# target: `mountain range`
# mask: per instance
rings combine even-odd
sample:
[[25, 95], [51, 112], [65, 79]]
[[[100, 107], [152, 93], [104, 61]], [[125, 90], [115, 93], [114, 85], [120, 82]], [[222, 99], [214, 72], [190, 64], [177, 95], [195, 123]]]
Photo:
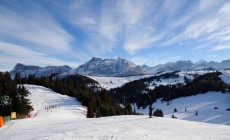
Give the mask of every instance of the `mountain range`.
[[194, 63], [190, 61], [183, 61], [171, 62], [164, 64], [157, 65], [153, 67], [150, 67], [146, 66], [142, 67], [144, 70], [151, 74], [152, 74], [163, 71], [168, 71], [185, 70], [198, 70], [211, 69], [218, 70], [229, 69], [230, 67], [230, 60], [225, 60], [219, 63], [220, 62], [216, 62], [212, 61], [208, 62], [203, 60], [201, 60], [195, 63]]
[[19, 64], [16, 64], [14, 68], [10, 72], [12, 77], [14, 77], [14, 75], [18, 72], [20, 73], [22, 77], [25, 77], [29, 75], [30, 74], [34, 75], [38, 77], [43, 76], [48, 76], [55, 73], [55, 74], [59, 74], [70, 73], [70, 72], [72, 68], [66, 65], [62, 66], [49, 66], [45, 67], [33, 66], [29, 66], [18, 63]]
[[45, 67], [33, 66], [27, 66], [19, 63], [15, 65], [15, 67], [10, 72], [13, 77], [17, 71], [18, 72], [24, 77], [24, 76], [28, 76], [29, 74], [33, 74], [37, 76], [48, 76], [54, 73], [59, 74], [75, 74], [77, 73], [82, 75], [103, 76], [119, 76], [117, 77], [125, 76], [138, 75], [155, 74], [159, 72], [165, 71], [188, 70], [194, 70], [213, 69], [217, 70], [230, 69], [230, 60], [225, 60], [221, 62], [217, 62], [211, 61], [209, 62], [202, 60], [198, 62], [194, 63], [190, 61], [183, 61], [171, 62], [164, 64], [157, 65], [152, 67], [144, 65], [143, 66], [137, 65], [120, 57], [116, 59], [105, 59], [93, 57], [91, 60], [79, 66], [78, 68], [74, 69], [66, 65], [62, 66], [49, 66]]

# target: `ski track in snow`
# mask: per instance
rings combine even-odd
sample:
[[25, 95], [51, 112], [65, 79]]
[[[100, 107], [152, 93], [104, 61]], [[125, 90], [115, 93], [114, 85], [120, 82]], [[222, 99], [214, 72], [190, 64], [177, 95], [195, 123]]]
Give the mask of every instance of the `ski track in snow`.
[[[215, 139], [228, 140], [230, 136], [230, 127], [225, 125], [210, 124], [206, 123], [187, 121], [168, 118], [160, 118], [154, 117], [150, 119], [148, 116], [135, 116], [131, 115], [127, 116], [117, 116], [97, 118], [85, 118], [85, 114], [86, 108], [73, 98], [56, 93], [51, 90], [44, 87], [32, 85], [25, 85], [30, 92], [29, 97], [35, 110], [34, 110], [33, 114], [38, 114], [32, 118], [27, 119], [15, 120], [12, 121], [0, 129], [0, 140], [11, 140], [15, 139], [20, 140], [30, 140], [34, 139], [45, 140], [77, 140], [84, 140], [88, 139], [99, 140], [111, 140], [115, 139], [128, 140], [147, 140], [152, 139], [169, 140], [185, 140], [183, 139], [200, 140]], [[44, 108], [51, 105], [56, 105], [61, 107], [59, 108], [55, 108], [51, 111], [47, 112]], [[210, 106], [211, 102], [199, 103], [199, 106]]]

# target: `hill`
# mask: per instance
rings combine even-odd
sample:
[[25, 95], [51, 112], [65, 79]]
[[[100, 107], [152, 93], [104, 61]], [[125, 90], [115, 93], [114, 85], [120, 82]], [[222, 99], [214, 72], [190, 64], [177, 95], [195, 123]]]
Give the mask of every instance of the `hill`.
[[[86, 116], [87, 111], [86, 107], [82, 106], [82, 104], [75, 98], [64, 95], [59, 94], [48, 88], [41, 86], [34, 85], [30, 85], [24, 84], [25, 88], [29, 91], [29, 95], [28, 97], [30, 100], [34, 109], [34, 111], [30, 113], [32, 113], [33, 117], [43, 118], [44, 119], [48, 117], [53, 117], [54, 119], [58, 117], [59, 118], [63, 119], [76, 118], [80, 118], [78, 117], [85, 118]], [[44, 109], [46, 108], [49, 108], [50, 106], [50, 109], [48, 111]]]

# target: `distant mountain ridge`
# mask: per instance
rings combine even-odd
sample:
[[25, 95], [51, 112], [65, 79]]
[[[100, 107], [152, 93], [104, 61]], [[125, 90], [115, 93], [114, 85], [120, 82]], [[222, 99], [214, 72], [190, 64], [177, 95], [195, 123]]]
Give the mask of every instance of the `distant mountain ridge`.
[[195, 63], [194, 63], [189, 60], [187, 61], [183, 61], [171, 62], [164, 64], [157, 65], [152, 67], [149, 67], [145, 65], [142, 68], [149, 73], [152, 74], [163, 71], [168, 71], [185, 70], [198, 70], [211, 69], [218, 70], [229, 69], [230, 67], [230, 60], [225, 60], [219, 63], [220, 62], [216, 62], [212, 61], [208, 62], [204, 60], [199, 61]]
[[14, 75], [18, 72], [20, 73], [22, 77], [25, 77], [29, 75], [30, 74], [40, 77], [41, 76], [48, 76], [54, 73], [62, 74], [64, 73], [68, 73], [70, 72], [72, 68], [66, 65], [62, 66], [48, 66], [44, 67], [34, 66], [29, 66], [18, 63], [19, 64], [16, 64], [14, 68], [10, 72], [12, 77], [14, 77]]
[[18, 72], [21, 73], [21, 76], [26, 76], [30, 74], [33, 74], [37, 76], [48, 76], [54, 73], [61, 74], [76, 74], [98, 76], [116, 76], [120, 77], [123, 76], [142, 75], [151, 74], [155, 74], [159, 72], [169, 71], [184, 70], [195, 70], [212, 69], [217, 70], [230, 69], [230, 58], [229, 60], [225, 60], [221, 62], [216, 62], [212, 61], [208, 62], [204, 60], [199, 61], [195, 63], [191, 62], [190, 60], [186, 61], [184, 61], [170, 62], [165, 64], [161, 64], [151, 67], [145, 65], [141, 66], [137, 65], [134, 63], [122, 58], [112, 59], [105, 59], [93, 57], [91, 60], [79, 66], [78, 68], [74, 69], [66, 65], [62, 66], [49, 66], [45, 67], [33, 66], [27, 66], [19, 63], [15, 65], [15, 66], [11, 72], [10, 72], [13, 77], [17, 71]]

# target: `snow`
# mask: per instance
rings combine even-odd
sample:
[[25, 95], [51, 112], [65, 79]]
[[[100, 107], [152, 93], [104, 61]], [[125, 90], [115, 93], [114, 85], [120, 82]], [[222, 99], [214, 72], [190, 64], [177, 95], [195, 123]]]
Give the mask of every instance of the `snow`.
[[[148, 88], [153, 90], [156, 87], [160, 85], [172, 85], [181, 84], [185, 84], [184, 77], [186, 77], [192, 81], [194, 79], [194, 75], [196, 74], [199, 75], [203, 75], [209, 73], [215, 72], [216, 71], [206, 70], [199, 70], [194, 71], [182, 71], [175, 73], [179, 75], [179, 77], [162, 78], [161, 78], [158, 80], [154, 79], [156, 80], [145, 82], [145, 84], [146, 84]], [[163, 74], [167, 74], [165, 73], [161, 73], [156, 76], [159, 76]], [[168, 73], [171, 73], [169, 70]]]
[[[212, 139], [229, 139], [230, 135], [230, 127], [225, 125], [220, 125], [172, 119], [170, 118], [160, 118], [154, 117], [150, 119], [148, 116], [117, 116], [97, 118], [85, 118], [84, 112], [86, 108], [73, 98], [56, 93], [51, 90], [41, 86], [29, 85], [25, 85], [30, 92], [29, 97], [35, 109], [33, 118], [17, 120], [12, 121], [0, 129], [0, 139], [5, 140], [9, 140], [13, 139], [24, 140], [36, 139], [47, 140], [53, 139], [57, 140], [61, 139], [70, 140], [75, 139], [79, 140], [94, 139], [102, 140], [113, 139], [119, 139], [126, 140], [135, 139], [139, 140], [158, 139], [164, 140], [193, 139], [199, 140]], [[51, 113], [51, 109], [48, 113], [44, 108], [51, 105], [57, 105], [61, 108], [54, 108]]]
[[167, 84], [174, 85], [180, 83], [182, 83], [183, 85], [184, 81], [184, 75], [179, 75], [179, 77], [177, 78], [168, 78], [164, 79], [162, 78], [158, 80], [160, 81], [154, 80], [150, 82], [145, 84], [150, 85], [148, 87], [149, 89], [153, 89], [157, 86], [162, 85], [169, 85]]
[[[85, 117], [84, 112], [86, 112], [86, 108], [84, 107], [82, 107], [81, 103], [74, 98], [64, 95], [59, 94], [55, 92], [50, 89], [41, 86], [31, 85], [24, 85], [29, 92], [29, 96], [28, 97], [32, 103], [34, 110], [31, 114], [35, 117], [39, 115], [42, 116], [43, 116], [47, 115], [51, 117], [53, 116], [57, 117], [66, 118], [73, 117], [73, 118], [81, 116], [81, 117]], [[52, 112], [56, 112], [54, 113], [48, 112], [44, 109], [47, 107], [50, 107], [48, 106], [55, 106], [59, 107], [57, 108], [52, 109]], [[49, 110], [50, 112], [51, 110], [51, 109]]]
[[[229, 105], [230, 99], [230, 94], [217, 92], [207, 92], [209, 93], [185, 97], [178, 98], [173, 100], [167, 105], [167, 102], [161, 102], [161, 99], [158, 99], [157, 102], [153, 103], [153, 107], [157, 108], [162, 110], [166, 118], [171, 118], [172, 114], [177, 117], [177, 119], [202, 122], [209, 123], [217, 124], [221, 124], [230, 126], [230, 120], [229, 115], [230, 117], [230, 111], [226, 111], [227, 108], [230, 108], [230, 103]], [[141, 109], [143, 108], [137, 109], [136, 105], [131, 106], [136, 109], [136, 112], [142, 113], [147, 115], [149, 111], [147, 106], [145, 109]], [[198, 112], [198, 116], [195, 115], [196, 109]], [[177, 110], [176, 114], [174, 111], [175, 107]], [[218, 109], [214, 109], [214, 107], [218, 107]], [[186, 107], [187, 111], [184, 111]]]
[[86, 76], [98, 82], [101, 86], [102, 87], [108, 90], [114, 88], [120, 87], [125, 84], [132, 81], [144, 78], [154, 76], [152, 75], [145, 75], [141, 76], [137, 76], [121, 77], [107, 77], [91, 76]]
[[208, 73], [217, 72], [214, 70], [195, 70], [193, 71], [184, 71], [178, 72], [182, 74], [182, 73], [190, 75], [198, 74], [199, 75], [203, 75]]
[[230, 84], [230, 74], [224, 74], [226, 75], [221, 75], [220, 77], [225, 83]]

